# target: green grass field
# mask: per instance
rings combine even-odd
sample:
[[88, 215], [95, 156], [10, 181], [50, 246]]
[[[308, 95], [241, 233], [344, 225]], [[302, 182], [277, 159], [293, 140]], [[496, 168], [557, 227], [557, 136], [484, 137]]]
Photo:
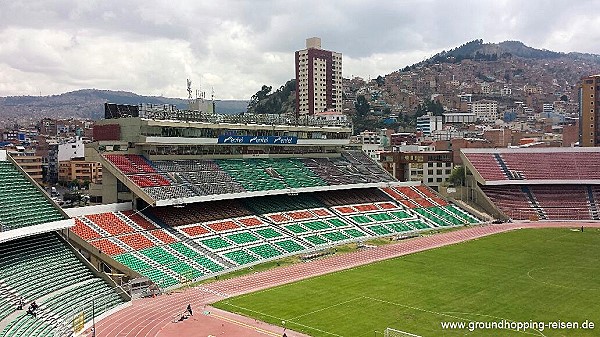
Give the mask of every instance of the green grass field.
[[[314, 336], [383, 336], [375, 332], [389, 327], [426, 337], [451, 336], [600, 336], [600, 231], [589, 229], [582, 233], [565, 229], [528, 229], [495, 235], [464, 243], [445, 247], [330, 274], [237, 297], [216, 303], [217, 307], [278, 325], [285, 321], [285, 327]], [[596, 325], [594, 329], [552, 329], [545, 327], [543, 331], [486, 330], [442, 329], [441, 322], [489, 322], [503, 320], [517, 322], [593, 321]]]

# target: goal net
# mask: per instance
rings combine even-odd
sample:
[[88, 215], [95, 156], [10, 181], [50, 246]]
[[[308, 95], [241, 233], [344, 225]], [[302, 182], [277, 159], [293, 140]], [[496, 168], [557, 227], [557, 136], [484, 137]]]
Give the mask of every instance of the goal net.
[[384, 332], [384, 337], [422, 337], [422, 336], [403, 331], [391, 328], [388, 327]]

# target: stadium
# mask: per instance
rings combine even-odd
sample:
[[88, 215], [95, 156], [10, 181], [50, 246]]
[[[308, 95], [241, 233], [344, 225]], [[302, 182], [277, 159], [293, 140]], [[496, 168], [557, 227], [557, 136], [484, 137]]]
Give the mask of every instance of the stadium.
[[598, 328], [544, 330], [541, 326], [477, 331], [443, 328], [442, 322], [478, 323], [485, 321], [529, 322], [540, 321], [599, 322], [599, 305], [593, 302], [600, 290], [598, 211], [600, 150], [594, 149], [464, 149], [461, 154], [466, 169], [465, 203], [443, 196], [419, 182], [399, 182], [359, 150], [350, 148], [351, 125], [342, 122], [255, 115], [225, 116], [159, 106], [105, 104], [105, 118], [94, 127], [95, 142], [86, 147], [86, 159], [102, 162], [103, 183], [89, 187], [96, 205], [62, 210], [5, 152], [0, 152], [0, 289], [0, 336], [283, 336], [451, 336], [469, 334], [477, 336], [594, 336]]

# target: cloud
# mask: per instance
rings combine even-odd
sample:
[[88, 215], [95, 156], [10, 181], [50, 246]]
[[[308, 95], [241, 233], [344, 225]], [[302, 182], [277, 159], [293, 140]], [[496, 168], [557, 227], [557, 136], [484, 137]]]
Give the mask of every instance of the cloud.
[[343, 53], [343, 76], [375, 77], [386, 74], [473, 39], [483, 38], [487, 42], [519, 40], [534, 47], [560, 51], [600, 52], [600, 33], [596, 28], [600, 20], [591, 10], [595, 0], [581, 0], [576, 2], [499, 0], [494, 2], [465, 0], [455, 1], [434, 0], [374, 1], [349, 0], [319, 1], [232, 0], [212, 1], [177, 0], [131, 0], [127, 1], [107, 0], [17, 0], [0, 3], [0, 95], [54, 94], [82, 88], [96, 88], [133, 91], [137, 93], [178, 97], [186, 96], [185, 79], [190, 78], [209, 95], [213, 88], [218, 99], [247, 99], [265, 84], [278, 87], [294, 76], [294, 51], [304, 48], [305, 38], [313, 36], [321, 36], [323, 48]]

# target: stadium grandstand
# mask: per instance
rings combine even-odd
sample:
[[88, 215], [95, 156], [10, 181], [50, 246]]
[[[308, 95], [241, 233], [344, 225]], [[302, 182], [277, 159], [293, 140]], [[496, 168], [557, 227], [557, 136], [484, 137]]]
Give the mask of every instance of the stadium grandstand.
[[91, 186], [92, 200], [101, 201], [101, 205], [66, 210], [76, 223], [69, 231], [70, 242], [103, 271], [120, 277], [117, 281], [135, 285], [128, 288], [135, 297], [151, 289], [170, 289], [264, 262], [300, 254], [307, 255], [341, 244], [388, 236], [413, 236], [422, 231], [478, 223], [480, 219], [440, 197], [436, 192], [417, 182], [398, 182], [361, 151], [350, 149], [351, 124], [306, 119], [294, 120], [277, 116], [249, 115], [226, 116], [194, 111], [183, 112], [173, 108], [160, 106], [127, 106], [107, 104], [105, 118], [94, 127], [95, 142], [86, 147], [86, 158], [103, 163], [103, 184]]
[[587, 147], [589, 148], [542, 148], [488, 149], [461, 149], [461, 156], [469, 174], [472, 198], [489, 213], [501, 218], [524, 220], [600, 220], [598, 204], [600, 196], [600, 148]]
[[91, 325], [95, 319], [100, 319], [130, 304], [130, 296], [109, 277], [105, 273], [101, 273], [70, 244], [66, 238], [69, 228], [75, 225], [75, 221], [67, 216], [35, 182], [14, 161], [4, 150], [0, 153], [0, 337], [21, 336], [70, 336], [83, 330]]

